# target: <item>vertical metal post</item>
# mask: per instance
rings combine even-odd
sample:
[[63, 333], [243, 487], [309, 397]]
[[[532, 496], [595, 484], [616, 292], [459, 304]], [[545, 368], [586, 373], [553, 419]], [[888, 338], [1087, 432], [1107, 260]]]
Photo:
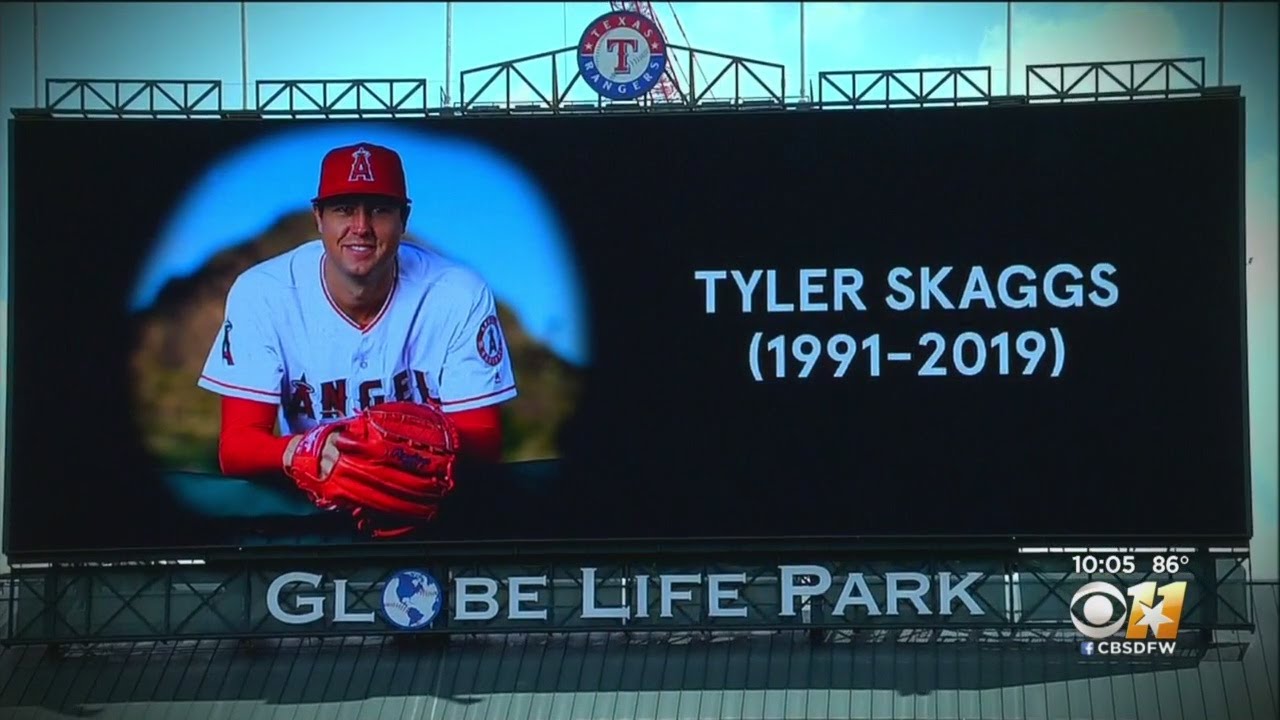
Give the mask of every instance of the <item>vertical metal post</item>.
[[1225, 56], [1224, 47], [1225, 9], [1225, 2], [1221, 0], [1218, 4], [1218, 86], [1223, 86], [1224, 82], [1224, 60]]
[[689, 104], [691, 107], [696, 105], [697, 94], [695, 89], [694, 60], [695, 51], [691, 46], [689, 49]]
[[243, 598], [243, 607], [244, 611], [242, 616], [243, 624], [242, 629], [247, 632], [253, 628], [253, 617], [252, 613], [254, 596], [254, 572], [247, 567], [237, 569], [237, 572], [243, 572], [245, 580], [245, 590]]
[[[800, 32], [800, 100], [803, 102], [807, 100], [805, 68], [805, 10], [804, 3], [802, 0], [799, 4], [800, 20], [799, 24]], [[785, 96], [783, 99], [785, 104]]]
[[85, 609], [83, 634], [91, 636], [95, 634], [93, 627], [93, 601], [95, 586], [95, 581], [100, 579], [94, 574], [84, 578], [85, 592]]
[[1013, 94], [1012, 89], [1012, 40], [1011, 25], [1012, 11], [1011, 13], [1012, 4], [1011, 0], [1006, 3], [1006, 88], [1005, 95], [1010, 96]]
[[452, 106], [451, 84], [452, 72], [452, 40], [453, 18], [453, 2], [446, 2], [446, 34], [445, 83], [445, 102], [447, 106]]
[[241, 44], [242, 82], [242, 110], [249, 110], [249, 105], [248, 70], [247, 66], [248, 60], [247, 35], [247, 2], [243, 0], [240, 4]]
[[173, 634], [171, 611], [172, 603], [173, 573], [167, 565], [164, 572], [164, 583], [165, 581], [164, 596], [163, 629], [164, 634]]
[[55, 566], [48, 571], [41, 595], [42, 609], [45, 615], [44, 625], [45, 637], [47, 641], [53, 642], [57, 628], [56, 621], [60, 614], [57, 605], [57, 600], [60, 596], [58, 585], [60, 579], [58, 570]]
[[39, 76], [38, 26], [38, 2], [32, 2], [33, 16], [33, 107], [40, 107]]
[[558, 113], [560, 103], [559, 80], [559, 71], [553, 56], [551, 65], [552, 79], [552, 89], [551, 108], [554, 113]]

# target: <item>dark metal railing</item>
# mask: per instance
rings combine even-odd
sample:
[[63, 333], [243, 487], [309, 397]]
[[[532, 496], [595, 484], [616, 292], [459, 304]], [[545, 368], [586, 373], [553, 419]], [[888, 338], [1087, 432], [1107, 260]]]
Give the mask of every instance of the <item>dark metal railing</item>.
[[426, 79], [395, 79], [261, 80], [256, 82], [255, 108], [263, 116], [312, 117], [382, 117], [386, 116], [427, 115], [430, 111]]
[[222, 82], [217, 80], [141, 80], [119, 79], [46, 79], [45, 84], [45, 109], [58, 113], [74, 114], [84, 117], [103, 116], [190, 117], [220, 113], [222, 109]]
[[860, 107], [879, 107], [945, 105], [957, 105], [975, 102], [985, 104], [991, 100], [992, 69], [988, 67], [971, 66], [942, 68], [835, 71], [819, 72], [818, 104], [820, 108]]
[[1082, 100], [1135, 99], [1146, 97], [1167, 97], [1202, 94], [1206, 87], [1204, 57], [1106, 62], [1088, 62], [1028, 65], [1026, 69], [1026, 94], [1030, 100]]
[[221, 80], [46, 79], [44, 106], [13, 110], [19, 116], [194, 118], [199, 117], [397, 117], [447, 114], [460, 115], [741, 110], [849, 109], [981, 105], [1036, 102], [1098, 101], [1238, 94], [1238, 87], [1217, 88], [1206, 85], [1204, 57], [1027, 65], [1024, 95], [993, 96], [991, 67], [978, 66], [873, 70], [836, 70], [819, 72], [817, 102], [787, 97], [784, 65], [777, 63], [671, 44], [665, 74], [677, 96], [668, 100], [653, 91], [635, 100], [611, 101], [590, 91], [577, 68], [576, 47], [566, 47], [461, 71], [457, 99], [447, 98], [442, 88], [433, 106], [425, 79], [289, 79], [256, 81], [252, 108], [225, 108]]

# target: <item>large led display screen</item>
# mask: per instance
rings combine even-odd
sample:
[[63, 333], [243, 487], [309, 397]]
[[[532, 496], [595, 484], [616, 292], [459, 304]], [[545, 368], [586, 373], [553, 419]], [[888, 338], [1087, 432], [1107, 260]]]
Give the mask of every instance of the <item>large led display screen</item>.
[[367, 543], [510, 544], [546, 541], [839, 538], [1244, 538], [1250, 534], [1243, 291], [1242, 102], [1232, 99], [857, 111], [761, 111], [339, 121], [14, 120], [7, 552], [16, 558], [82, 551]]

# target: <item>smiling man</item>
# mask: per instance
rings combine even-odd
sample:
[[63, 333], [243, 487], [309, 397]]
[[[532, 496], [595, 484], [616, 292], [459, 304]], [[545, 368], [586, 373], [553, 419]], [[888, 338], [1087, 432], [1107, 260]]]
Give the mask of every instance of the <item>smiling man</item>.
[[[457, 436], [460, 456], [497, 462], [501, 449], [499, 404], [516, 396], [515, 379], [491, 290], [475, 272], [421, 246], [402, 242], [411, 208], [401, 156], [392, 149], [367, 142], [329, 150], [322, 160], [319, 189], [311, 204], [320, 238], [249, 268], [236, 279], [228, 294], [223, 325], [209, 352], [198, 386], [223, 396], [219, 453], [223, 473], [242, 477], [284, 472], [321, 507], [352, 509], [354, 500], [326, 495], [325, 480], [346, 451], [359, 452], [348, 426], [367, 434], [367, 426], [352, 424], [354, 418], [386, 402], [428, 407]], [[377, 486], [386, 478], [361, 478]]]

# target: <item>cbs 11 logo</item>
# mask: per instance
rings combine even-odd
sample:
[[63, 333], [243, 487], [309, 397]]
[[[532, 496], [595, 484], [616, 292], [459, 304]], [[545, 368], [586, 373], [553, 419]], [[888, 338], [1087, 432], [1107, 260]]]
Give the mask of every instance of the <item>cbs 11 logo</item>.
[[1093, 640], [1104, 641], [1124, 630], [1124, 642], [1114, 641], [1083, 644], [1082, 649], [1086, 655], [1096, 651], [1102, 654], [1142, 654], [1152, 652], [1172, 652], [1173, 643], [1134, 643], [1154, 636], [1155, 640], [1175, 641], [1181, 621], [1187, 582], [1181, 581], [1160, 585], [1154, 581], [1145, 582], [1129, 587], [1124, 594], [1114, 586], [1106, 582], [1095, 581], [1084, 584], [1073, 596], [1069, 609], [1072, 623], [1081, 634]]

